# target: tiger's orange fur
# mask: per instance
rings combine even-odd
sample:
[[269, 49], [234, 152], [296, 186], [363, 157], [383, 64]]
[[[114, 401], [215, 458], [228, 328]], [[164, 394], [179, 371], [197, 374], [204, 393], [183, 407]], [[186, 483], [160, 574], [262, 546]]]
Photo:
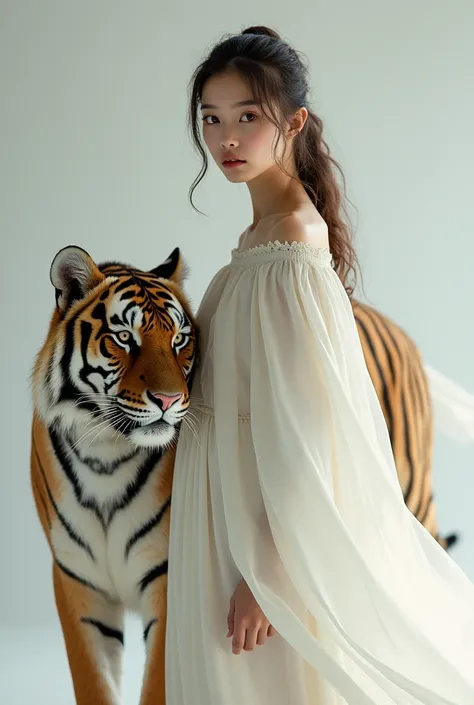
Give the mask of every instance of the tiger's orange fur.
[[119, 264], [97, 266], [80, 248], [67, 248], [56, 255], [50, 275], [57, 294], [57, 306], [34, 370], [34, 412], [31, 449], [31, 483], [38, 515], [52, 554], [54, 591], [78, 705], [117, 705], [120, 701], [120, 685], [124, 611], [131, 608], [142, 616], [147, 655], [140, 705], [165, 705], [165, 647], [167, 567], [171, 488], [177, 430], [186, 413], [197, 346], [195, 327], [189, 305], [181, 290], [182, 264], [177, 250], [157, 269], [147, 273]]

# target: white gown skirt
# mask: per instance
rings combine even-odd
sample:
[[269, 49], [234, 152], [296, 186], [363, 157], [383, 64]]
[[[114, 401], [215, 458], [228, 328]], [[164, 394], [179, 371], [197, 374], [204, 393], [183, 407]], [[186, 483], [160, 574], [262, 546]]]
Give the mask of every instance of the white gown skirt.
[[[211, 410], [193, 410], [194, 430], [182, 428], [176, 465], [180, 469], [173, 486], [173, 504], [180, 509], [174, 517], [170, 554], [175, 558], [169, 573], [169, 592], [173, 597], [169, 604], [167, 651], [167, 705], [315, 705], [344, 703], [330, 686], [323, 686], [322, 680], [278, 633], [251, 652], [242, 651], [239, 656], [232, 654], [232, 639], [227, 637], [227, 618], [230, 599], [241, 576], [231, 556], [216, 447], [214, 417]], [[254, 502], [256, 511], [262, 511], [260, 489], [253, 486], [257, 479], [249, 419], [239, 418], [239, 427], [242, 467], [247, 469], [246, 477], [249, 498]], [[309, 620], [307, 611], [290, 586], [285, 586], [291, 593], [292, 605], [300, 604], [300, 619]]]

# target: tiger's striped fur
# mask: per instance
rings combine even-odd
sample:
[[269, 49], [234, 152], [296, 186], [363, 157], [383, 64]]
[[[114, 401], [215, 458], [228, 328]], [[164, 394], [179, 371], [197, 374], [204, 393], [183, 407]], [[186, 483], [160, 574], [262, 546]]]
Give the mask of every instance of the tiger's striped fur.
[[165, 705], [164, 651], [166, 615], [167, 562], [171, 488], [177, 430], [186, 413], [197, 348], [194, 320], [180, 286], [183, 270], [178, 249], [162, 266], [148, 273], [118, 264], [96, 265], [85, 251], [73, 247], [60, 251], [52, 264], [51, 279], [56, 290], [57, 306], [33, 372], [34, 412], [31, 451], [31, 482], [37, 511], [52, 553], [55, 598], [65, 642], [78, 705], [119, 705], [124, 609], [134, 610], [142, 616], [147, 658], [140, 705]]
[[439, 535], [433, 493], [432, 463], [433, 443], [433, 415], [427, 378], [419, 351], [410, 336], [389, 318], [368, 305], [353, 300], [353, 308], [366, 363], [386, 420], [399, 479], [408, 508], [446, 550], [457, 541], [457, 537], [454, 533], [444, 537]]

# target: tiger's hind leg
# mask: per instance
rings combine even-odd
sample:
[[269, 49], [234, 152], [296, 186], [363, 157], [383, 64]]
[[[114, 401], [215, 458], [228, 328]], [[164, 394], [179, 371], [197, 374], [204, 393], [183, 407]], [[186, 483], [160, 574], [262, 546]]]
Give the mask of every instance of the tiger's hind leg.
[[53, 578], [56, 603], [64, 636], [77, 705], [119, 705], [122, 664], [124, 609], [87, 583], [83, 582], [66, 569], [62, 569], [55, 562], [53, 570]]
[[166, 618], [167, 580], [166, 568], [163, 564], [163, 572], [156, 576], [153, 581], [145, 589], [142, 599], [142, 611], [146, 652], [146, 661], [144, 677], [140, 701], [140, 705], [165, 705], [165, 652]]

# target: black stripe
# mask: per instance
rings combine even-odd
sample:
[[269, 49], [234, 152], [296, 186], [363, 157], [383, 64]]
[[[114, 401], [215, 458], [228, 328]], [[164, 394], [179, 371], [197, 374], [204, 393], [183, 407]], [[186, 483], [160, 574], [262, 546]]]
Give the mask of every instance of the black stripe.
[[[423, 369], [423, 362], [421, 356], [414, 345], [414, 353], [417, 357], [419, 365], [419, 375], [413, 375], [413, 384], [415, 391], [414, 393], [418, 401], [418, 414], [424, 415], [421, 438], [419, 440], [420, 444], [423, 449], [432, 447], [433, 441], [432, 435], [433, 429], [433, 419], [432, 402], [430, 397], [426, 375]], [[432, 454], [425, 451], [423, 470], [424, 475], [429, 477], [430, 485], [430, 490], [432, 485]], [[430, 503], [434, 499], [430, 496]]]
[[[428, 463], [429, 455], [429, 449], [423, 447], [420, 437], [426, 425], [424, 415], [424, 410], [421, 405], [417, 405], [418, 400], [417, 395], [418, 390], [417, 385], [417, 379], [415, 373], [415, 364], [419, 362], [415, 347], [410, 347], [410, 355], [412, 358], [408, 371], [409, 375], [410, 401], [415, 418], [413, 425], [414, 442], [416, 442], [416, 449], [417, 471], [420, 489], [416, 507], [412, 510], [417, 519], [422, 511], [423, 505], [427, 498], [429, 503], [431, 499], [427, 494], [431, 488], [431, 469]], [[420, 448], [422, 453], [422, 459], [419, 458]]]
[[66, 324], [65, 337], [65, 341], [63, 349], [63, 352], [60, 363], [62, 386], [60, 394], [60, 400], [65, 399], [73, 399], [77, 393], [75, 387], [72, 383], [69, 376], [69, 370], [74, 349], [74, 326], [77, 318], [77, 314]]
[[[357, 316], [356, 321], [371, 353], [373, 360], [378, 372], [380, 381], [382, 385], [382, 390], [383, 402], [387, 417], [386, 421], [390, 439], [393, 441], [393, 415], [385, 375], [365, 323]], [[384, 341], [382, 341], [388, 357], [390, 361], [390, 356]]]
[[[408, 504], [410, 500], [414, 484], [414, 480], [415, 470], [412, 452], [412, 439], [411, 428], [408, 420], [405, 383], [406, 383], [406, 375], [403, 375], [401, 381], [401, 402], [404, 426], [405, 448], [405, 455], [410, 470], [409, 475], [409, 481], [405, 493], [405, 500]], [[406, 360], [401, 360], [401, 371], [406, 367]]]
[[109, 274], [109, 271], [115, 273], [118, 271], [122, 272], [123, 271], [128, 272], [125, 264], [114, 261], [107, 261], [99, 264], [98, 266], [99, 270], [105, 274]]
[[52, 393], [52, 378], [55, 366], [53, 361], [54, 357], [52, 356], [49, 360], [47, 368], [46, 381], [46, 388], [48, 395], [48, 404], [51, 405], [53, 404]]
[[158, 512], [150, 519], [146, 522], [131, 536], [126, 545], [125, 552], [125, 559], [127, 560], [130, 552], [135, 543], [145, 536], [156, 526], [160, 523], [166, 511], [170, 505], [171, 499], [170, 497]]
[[153, 290], [153, 295], [155, 299], [160, 300], [171, 303], [174, 307], [174, 300], [172, 296], [164, 290], [162, 289], [157, 289], [153, 284], [149, 284], [149, 286], [151, 286]]
[[57, 459], [61, 467], [72, 486], [75, 497], [81, 506], [92, 511], [105, 529], [105, 524], [104, 519], [96, 502], [90, 498], [86, 500], [83, 496], [83, 491], [73, 467], [69, 456], [65, 453], [58, 435], [54, 429], [49, 428], [49, 434], [53, 449]]
[[[95, 306], [91, 312], [91, 317], [101, 322], [101, 327], [94, 336], [96, 340], [102, 335], [110, 332], [107, 315], [107, 308], [103, 302], [98, 302]], [[91, 328], [92, 331], [92, 325]]]
[[43, 507], [44, 511], [46, 515], [47, 523], [49, 527], [49, 529], [51, 529], [52, 525], [48, 510], [45, 499], [44, 498], [42, 492], [41, 492], [35, 479], [33, 479], [32, 482], [33, 485], [36, 489], [39, 498]]
[[121, 282], [115, 287], [114, 294], [116, 294], [131, 286], [135, 284], [134, 278], [130, 276], [128, 276], [125, 280]]
[[90, 618], [82, 618], [81, 621], [86, 624], [89, 624], [97, 628], [102, 635], [109, 638], [113, 638], [119, 641], [123, 647], [124, 643], [124, 635], [122, 631], [114, 629], [108, 626], [97, 620]]
[[136, 295], [136, 291], [132, 289], [123, 293], [120, 298], [121, 301], [124, 301], [135, 297]]
[[[413, 402], [414, 408], [417, 414], [421, 414], [423, 410], [423, 397], [422, 392], [420, 386], [420, 378], [415, 374], [414, 365], [411, 365], [411, 383], [413, 394]], [[418, 367], [420, 368], [423, 365], [414, 346], [413, 349], [410, 351], [416, 361]]]
[[121, 377], [121, 372], [119, 372], [119, 374], [115, 377], [113, 377], [108, 381], [104, 383], [104, 391], [107, 395], [112, 388], [112, 387], [117, 384]]
[[158, 621], [156, 618], [152, 618], [154, 619], [151, 619], [144, 631], [143, 636], [145, 642], [146, 644], [151, 627]]
[[89, 588], [102, 595], [110, 600], [111, 599], [107, 592], [101, 588], [100, 588], [89, 581], [73, 572], [63, 564], [56, 558], [55, 560], [56, 564], [65, 575], [78, 582], [84, 586]]
[[33, 437], [33, 446], [36, 458], [49, 499], [61, 524], [64, 528], [71, 539], [80, 547], [85, 550], [94, 562], [96, 561], [95, 557], [89, 544], [83, 540], [61, 512], [55, 501], [48, 483], [46, 475], [38, 453], [35, 441]]
[[108, 363], [111, 359], [112, 355], [107, 346], [108, 343], [110, 339], [109, 336], [103, 336], [100, 341], [99, 346], [100, 351], [103, 357], [106, 358]]
[[124, 325], [124, 321], [117, 315], [119, 314], [113, 314], [110, 319], [110, 323], [114, 325]]
[[[105, 380], [111, 371], [101, 366], [91, 366], [88, 361], [87, 356], [88, 348], [90, 340], [92, 337], [92, 325], [87, 321], [80, 321], [81, 340], [80, 343], [81, 355], [83, 362], [83, 366], [80, 371], [79, 375], [82, 381], [87, 384], [96, 392], [98, 392], [97, 388], [92, 384], [88, 378], [88, 375], [93, 373], [100, 374]], [[100, 332], [94, 337], [98, 339]]]
[[431, 494], [427, 502], [424, 510], [422, 515], [418, 517], [415, 513], [415, 515], [423, 525], [425, 522], [429, 511], [432, 506], [433, 500], [433, 495]]
[[[139, 305], [137, 301], [131, 301], [125, 308], [122, 312], [122, 317], [124, 321], [127, 321], [127, 316], [128, 312], [132, 309], [134, 309]], [[122, 298], [123, 300], [123, 295]]]
[[119, 467], [121, 465], [136, 457], [140, 451], [138, 448], [134, 448], [132, 452], [128, 455], [123, 456], [113, 461], [108, 462], [102, 462], [99, 458], [82, 455], [78, 448], [75, 445], [72, 439], [68, 437], [67, 440], [71, 448], [71, 450], [78, 460], [87, 466], [94, 474], [101, 475], [112, 475]]
[[139, 469], [133, 480], [128, 485], [124, 493], [117, 503], [110, 508], [108, 516], [108, 522], [110, 523], [116, 512], [126, 508], [140, 492], [146, 483], [150, 475], [161, 458], [162, 454], [161, 450], [151, 452], [147, 459]]
[[393, 340], [393, 336], [391, 336], [388, 326], [377, 313], [377, 312], [372, 309], [368, 309], [366, 312], [367, 316], [372, 323], [382, 345], [386, 353], [388, 362], [390, 369], [392, 380], [395, 383], [395, 371], [393, 362], [393, 358], [382, 334], [381, 329]]
[[168, 559], [159, 564], [146, 573], [139, 583], [139, 588], [141, 593], [143, 593], [149, 584], [158, 578], [162, 576], [168, 572]]

